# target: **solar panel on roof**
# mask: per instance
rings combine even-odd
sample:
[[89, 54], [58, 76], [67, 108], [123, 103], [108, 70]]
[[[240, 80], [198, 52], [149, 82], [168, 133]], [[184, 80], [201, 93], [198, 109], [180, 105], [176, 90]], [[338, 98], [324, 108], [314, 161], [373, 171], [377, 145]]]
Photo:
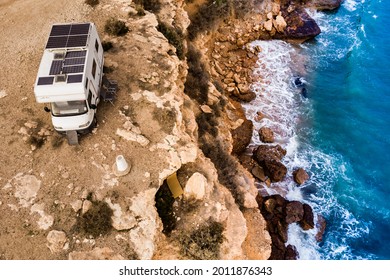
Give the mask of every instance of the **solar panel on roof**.
[[37, 85], [48, 85], [53, 84], [54, 78], [55, 77], [39, 77], [38, 80]]
[[53, 25], [49, 37], [46, 47], [46, 49], [59, 48], [86, 47], [90, 26], [89, 22], [85, 24], [80, 24], [58, 25]]
[[82, 50], [84, 51], [71, 51], [67, 52], [65, 58], [83, 57], [87, 56], [86, 55], [86, 50]]
[[50, 70], [49, 75], [56, 75], [61, 73], [62, 66], [63, 62], [62, 60], [53, 60], [53, 62], [52, 62]]
[[88, 35], [72, 35], [68, 37], [68, 40], [66, 46], [67, 48], [78, 47], [82, 47], [86, 46], [87, 41], [88, 37]]
[[86, 24], [73, 24], [71, 27], [71, 29], [69, 35], [79, 35], [83, 34], [85, 35], [89, 33], [90, 24], [88, 23]]
[[47, 49], [50, 48], [65, 48], [67, 43], [68, 37], [69, 36], [52, 36], [54, 37], [49, 37], [46, 47]]
[[78, 74], [76, 75], [68, 75], [67, 83], [78, 83], [82, 82], [83, 75], [82, 74]]
[[68, 74], [69, 73], [82, 73], [84, 69], [84, 65], [79, 65], [77, 66], [67, 66], [62, 68], [62, 73]]
[[75, 58], [71, 58], [65, 59], [64, 64], [65, 66], [76, 65], [83, 65], [85, 63], [85, 59], [87, 58], [83, 57], [77, 57]]
[[69, 35], [70, 29], [71, 29], [71, 25], [54, 25], [52, 28], [51, 32], [49, 36], [58, 36]]

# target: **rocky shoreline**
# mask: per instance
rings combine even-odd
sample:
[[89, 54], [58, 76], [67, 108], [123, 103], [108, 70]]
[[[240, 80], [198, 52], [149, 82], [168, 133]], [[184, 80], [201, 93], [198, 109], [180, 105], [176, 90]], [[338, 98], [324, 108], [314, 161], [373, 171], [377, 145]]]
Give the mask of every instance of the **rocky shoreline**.
[[[211, 35], [214, 46], [207, 51], [211, 67], [210, 72], [212, 77], [221, 83], [225, 93], [228, 97], [239, 102], [248, 102], [255, 98], [255, 94], [250, 88], [251, 82], [262, 77], [254, 77], [252, 73], [257, 59], [257, 53], [263, 51], [259, 48], [251, 48], [248, 44], [256, 39], [265, 40], [279, 39], [298, 44], [317, 36], [321, 31], [316, 23], [304, 9], [308, 8], [319, 10], [333, 10], [339, 8], [341, 0], [281, 1], [262, 3], [262, 14], [252, 14], [243, 21], [231, 18], [220, 25], [218, 29]], [[259, 193], [257, 200], [261, 212], [267, 223], [267, 227], [272, 240], [272, 252], [269, 259], [296, 259], [300, 256], [293, 245], [286, 246], [288, 225], [292, 223], [298, 223], [303, 230], [317, 229], [316, 240], [320, 243], [326, 227], [326, 221], [321, 215], [314, 213], [310, 205], [296, 201], [289, 201], [280, 195], [274, 195], [263, 197]], [[258, 131], [260, 139], [264, 144], [248, 152], [246, 148], [251, 141], [253, 130], [253, 123], [246, 118], [239, 127], [231, 131], [233, 139], [233, 152], [239, 159], [241, 164], [252, 174], [256, 181], [263, 183], [269, 186], [273, 183], [283, 181], [288, 170], [281, 161], [286, 152], [280, 145], [273, 145], [274, 139], [273, 131], [267, 127], [263, 127]], [[304, 169], [300, 168], [293, 171], [294, 182], [299, 186], [309, 180], [309, 176]], [[262, 112], [258, 112], [258, 121], [265, 117]]]

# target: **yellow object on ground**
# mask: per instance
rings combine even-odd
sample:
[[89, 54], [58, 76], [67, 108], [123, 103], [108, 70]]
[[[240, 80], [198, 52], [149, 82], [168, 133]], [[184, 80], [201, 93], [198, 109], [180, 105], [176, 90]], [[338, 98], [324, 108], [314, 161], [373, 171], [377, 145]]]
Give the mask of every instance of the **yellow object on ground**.
[[176, 198], [183, 194], [183, 190], [177, 178], [176, 172], [168, 176], [166, 180], [173, 197]]

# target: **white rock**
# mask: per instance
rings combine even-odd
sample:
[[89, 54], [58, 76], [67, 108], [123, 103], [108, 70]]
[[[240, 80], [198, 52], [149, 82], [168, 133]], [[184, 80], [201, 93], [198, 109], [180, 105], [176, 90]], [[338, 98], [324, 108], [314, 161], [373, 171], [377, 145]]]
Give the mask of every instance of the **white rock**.
[[264, 23], [264, 27], [266, 31], [271, 32], [272, 30], [273, 24], [273, 20], [271, 19], [269, 20], [268, 20]]
[[278, 15], [274, 21], [273, 22], [274, 25], [276, 29], [279, 33], [283, 33], [285, 29], [287, 26], [287, 24], [284, 18], [283, 17]]
[[49, 232], [47, 236], [47, 242], [48, 240], [47, 246], [53, 254], [61, 252], [62, 250], [66, 250], [67, 246], [66, 247], [68, 240], [65, 233], [66, 232], [61, 231], [53, 230]]
[[4, 91], [6, 90], [0, 90], [0, 98], [3, 98], [7, 96], [6, 92]]
[[184, 196], [188, 199], [189, 198], [194, 198], [198, 200], [202, 200], [204, 197], [206, 192], [207, 180], [203, 174], [196, 172], [189, 178], [185, 186], [184, 192]]
[[14, 196], [19, 199], [19, 204], [23, 207], [27, 207], [31, 205], [34, 201], [41, 186], [41, 181], [37, 179], [34, 175], [28, 175], [18, 174], [12, 179], [10, 184], [15, 188], [15, 191]]
[[90, 210], [92, 206], [92, 202], [88, 200], [84, 200], [82, 204], [82, 214], [86, 214], [84, 213], [88, 212], [89, 208]]
[[76, 213], [82, 208], [83, 202], [81, 200], [77, 200], [71, 203], [70, 204], [72, 208]]
[[112, 225], [115, 229], [119, 231], [122, 230], [128, 230], [132, 228], [136, 225], [136, 220], [133, 213], [132, 213], [128, 211], [123, 211], [121, 205], [119, 204], [115, 204], [111, 202], [111, 198], [110, 200], [109, 198], [105, 200], [109, 206], [113, 211], [113, 216], [111, 217], [112, 221]]
[[37, 223], [38, 227], [42, 230], [46, 230], [50, 228], [53, 224], [54, 223], [54, 219], [53, 216], [49, 215], [44, 212], [44, 203], [40, 203], [42, 204], [35, 204], [31, 207], [30, 211], [33, 215], [33, 213], [37, 213], [41, 216], [40, 217]]

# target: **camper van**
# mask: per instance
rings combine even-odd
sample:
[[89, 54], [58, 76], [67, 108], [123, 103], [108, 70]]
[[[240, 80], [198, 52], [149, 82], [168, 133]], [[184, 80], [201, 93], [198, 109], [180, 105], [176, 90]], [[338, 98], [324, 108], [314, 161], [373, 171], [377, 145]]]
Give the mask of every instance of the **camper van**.
[[96, 126], [96, 112], [97, 106], [100, 100], [100, 92], [103, 76], [103, 72], [104, 58], [102, 45], [97, 32], [96, 26], [92, 23], [73, 23], [71, 24], [56, 24], [52, 26], [42, 57], [39, 68], [34, 88], [35, 99], [39, 103], [46, 103], [45, 111], [50, 112], [53, 126], [55, 130], [66, 135], [70, 144], [78, 144], [78, 135], [91, 131]]

